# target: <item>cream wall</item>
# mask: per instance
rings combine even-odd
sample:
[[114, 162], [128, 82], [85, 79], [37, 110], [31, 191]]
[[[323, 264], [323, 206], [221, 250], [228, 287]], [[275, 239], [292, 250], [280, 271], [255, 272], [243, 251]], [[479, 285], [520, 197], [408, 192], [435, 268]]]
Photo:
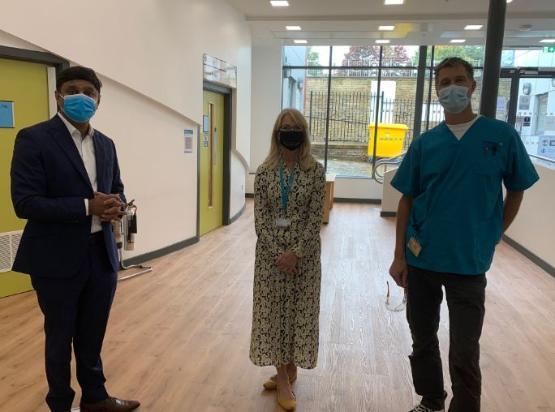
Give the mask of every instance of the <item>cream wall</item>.
[[103, 80], [102, 100], [97, 114], [93, 119], [93, 126], [110, 136], [115, 141], [128, 197], [136, 199], [139, 206], [139, 234], [135, 251], [125, 256], [130, 257], [157, 250], [194, 237], [196, 233], [197, 198], [197, 172], [196, 143], [192, 154], [184, 153], [183, 129], [192, 128], [196, 131], [202, 119], [203, 87], [202, 59], [203, 52], [238, 66], [237, 89], [233, 91], [231, 186], [231, 216], [241, 210], [245, 200], [240, 195], [244, 190], [247, 165], [242, 159], [250, 160], [251, 98], [251, 41], [250, 30], [243, 17], [224, 0], [134, 0], [82, 2], [20, 0], [4, 4], [0, 16], [0, 45], [31, 50], [48, 51], [77, 64], [93, 67]]

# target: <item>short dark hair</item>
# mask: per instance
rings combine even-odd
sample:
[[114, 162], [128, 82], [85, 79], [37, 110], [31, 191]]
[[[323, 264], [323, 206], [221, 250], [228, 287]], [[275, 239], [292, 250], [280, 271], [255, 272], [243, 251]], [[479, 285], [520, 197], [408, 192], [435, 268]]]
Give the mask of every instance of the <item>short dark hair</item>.
[[468, 76], [472, 80], [474, 80], [474, 69], [472, 65], [467, 61], [461, 58], [457, 57], [448, 57], [443, 60], [435, 67], [434, 72], [435, 78], [437, 83], [439, 73], [442, 69], [447, 68], [452, 68], [458, 66], [463, 66]]
[[102, 84], [93, 69], [81, 66], [75, 66], [66, 69], [60, 72], [57, 77], [56, 84], [56, 88], [58, 92], [61, 90], [63, 84], [69, 81], [76, 80], [84, 80], [89, 82], [100, 92]]

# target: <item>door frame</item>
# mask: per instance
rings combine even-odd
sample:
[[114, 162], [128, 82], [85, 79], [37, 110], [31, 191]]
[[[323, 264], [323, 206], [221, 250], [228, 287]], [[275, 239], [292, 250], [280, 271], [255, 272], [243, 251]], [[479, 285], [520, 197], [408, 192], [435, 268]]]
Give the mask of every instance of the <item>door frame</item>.
[[22, 61], [33, 63], [39, 63], [55, 67], [56, 74], [59, 74], [63, 70], [70, 67], [69, 61], [50, 53], [10, 47], [4, 46], [0, 46], [0, 58]]
[[[222, 219], [223, 225], [228, 225], [231, 223], [230, 212], [230, 197], [231, 175], [231, 126], [232, 122], [231, 118], [232, 112], [232, 89], [222, 85], [204, 80], [203, 83], [203, 91], [207, 91], [222, 94], [224, 98], [224, 122], [223, 145], [223, 182], [222, 205]], [[197, 176], [198, 180], [197, 201], [198, 209], [197, 224], [197, 235], [200, 235], [200, 150], [198, 150], [197, 159]], [[198, 136], [200, 142], [200, 132]], [[196, 145], [200, 148], [200, 144]]]

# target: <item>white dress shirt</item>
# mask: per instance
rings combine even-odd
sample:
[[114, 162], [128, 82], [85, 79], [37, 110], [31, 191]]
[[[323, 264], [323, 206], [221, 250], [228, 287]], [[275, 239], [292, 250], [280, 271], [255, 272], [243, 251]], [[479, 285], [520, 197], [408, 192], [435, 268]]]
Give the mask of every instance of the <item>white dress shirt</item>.
[[[91, 184], [94, 191], [97, 191], [97, 175], [95, 153], [93, 141], [94, 130], [91, 125], [87, 134], [83, 137], [78, 129], [77, 129], [66, 119], [59, 113], [57, 113], [66, 126], [73, 140], [82, 159]], [[101, 222], [98, 216], [92, 216], [91, 233], [95, 233], [102, 230]], [[89, 214], [88, 199], [84, 199], [87, 217]]]

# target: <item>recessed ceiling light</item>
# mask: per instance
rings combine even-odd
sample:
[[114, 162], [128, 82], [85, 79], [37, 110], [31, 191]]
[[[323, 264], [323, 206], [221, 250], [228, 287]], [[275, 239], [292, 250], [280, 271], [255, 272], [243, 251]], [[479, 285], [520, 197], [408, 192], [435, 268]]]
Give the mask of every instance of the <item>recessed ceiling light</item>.
[[298, 39], [293, 41], [295, 42], [293, 43], [298, 44], [306, 44], [309, 42], [306, 40]]
[[465, 25], [465, 30], [479, 30], [483, 28], [483, 25], [467, 25], [466, 27]]
[[464, 39], [453, 39], [449, 42], [454, 43], [464, 43], [467, 41]]
[[286, 30], [291, 31], [300, 31], [302, 30], [300, 26], [286, 26]]
[[513, 0], [507, 0], [506, 3], [512, 3]]
[[385, 0], [384, 4], [387, 5], [400, 5], [404, 4], [404, 0]]
[[271, 0], [270, 2], [273, 7], [287, 7], [289, 6], [289, 2], [286, 0]]
[[394, 31], [395, 29], [395, 25], [380, 25], [379, 28], [380, 31]]
[[544, 39], [539, 42], [543, 43], [555, 43], [555, 38], [551, 39]]
[[374, 42], [377, 44], [389, 44], [390, 42], [390, 40], [386, 39], [379, 39]]

